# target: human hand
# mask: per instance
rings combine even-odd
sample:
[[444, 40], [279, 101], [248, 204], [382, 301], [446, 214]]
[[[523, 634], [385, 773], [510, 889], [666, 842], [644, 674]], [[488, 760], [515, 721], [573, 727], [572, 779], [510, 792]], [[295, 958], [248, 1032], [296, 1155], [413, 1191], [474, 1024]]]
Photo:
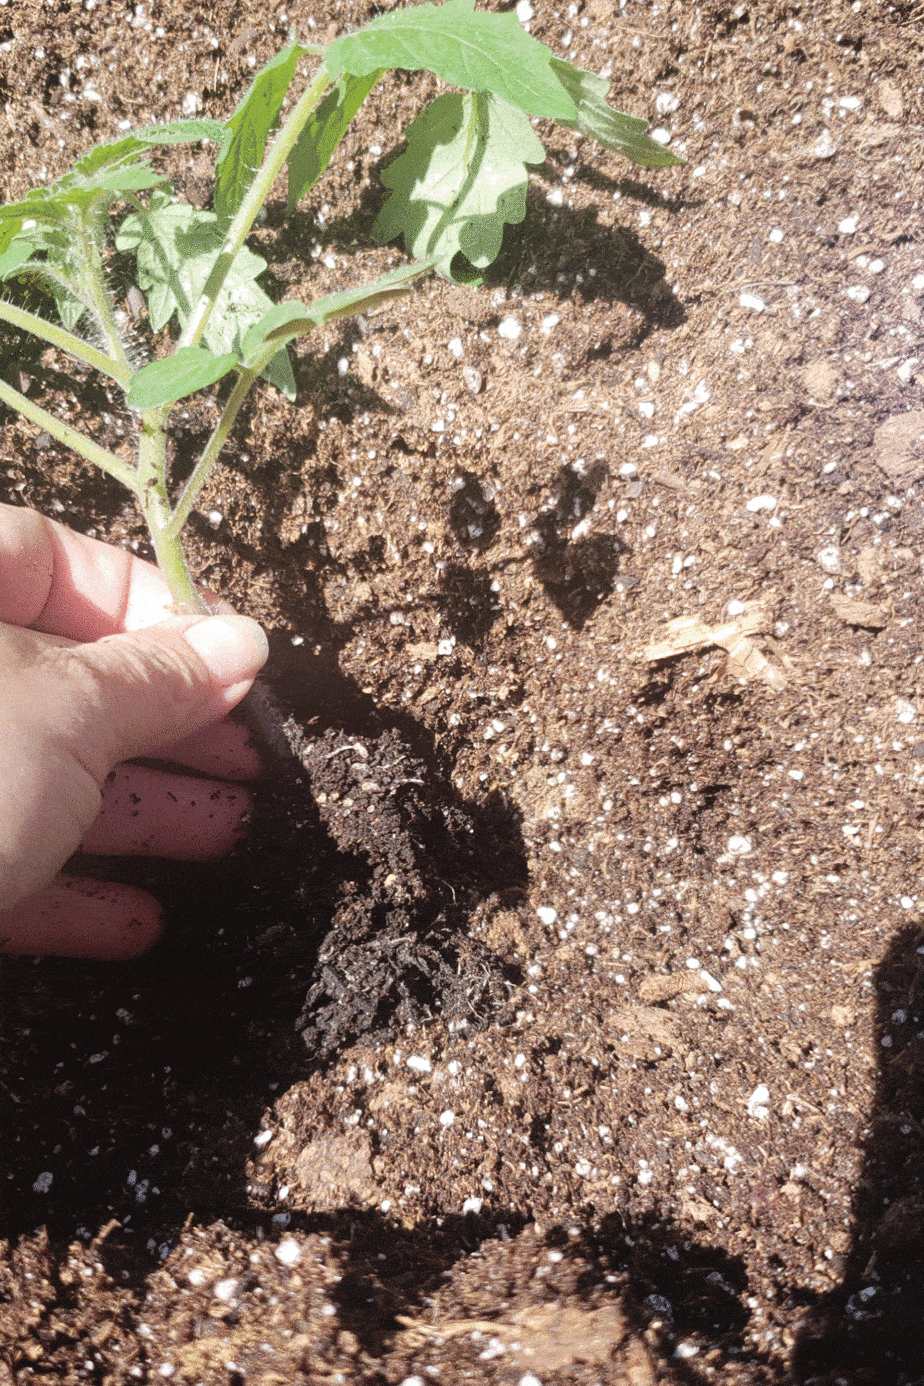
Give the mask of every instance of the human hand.
[[[134, 956], [151, 946], [161, 932], [160, 909], [153, 897], [135, 888], [56, 874], [75, 851], [209, 860], [228, 850], [240, 836], [250, 800], [245, 788], [222, 782], [253, 777], [260, 768], [244, 729], [224, 718], [245, 694], [269, 652], [265, 634], [255, 621], [234, 614], [223, 602], [213, 616], [169, 616], [171, 594], [158, 570], [129, 553], [74, 533], [30, 510], [0, 504], [0, 951], [113, 959]], [[137, 757], [153, 757], [223, 777], [206, 779], [123, 763]]]

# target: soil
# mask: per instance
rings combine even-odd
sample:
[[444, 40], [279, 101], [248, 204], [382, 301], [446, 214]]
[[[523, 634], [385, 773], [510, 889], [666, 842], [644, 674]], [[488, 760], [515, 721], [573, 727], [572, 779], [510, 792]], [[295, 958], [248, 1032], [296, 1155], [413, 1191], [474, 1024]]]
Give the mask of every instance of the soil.
[[[0, 1267], [0, 1382], [456, 1383], [912, 1383], [924, 1381], [924, 897], [920, 816], [924, 770], [922, 90], [921, 3], [536, 3], [531, 31], [576, 63], [612, 76], [614, 101], [666, 130], [686, 166], [647, 174], [567, 130], [543, 129], [550, 155], [483, 288], [438, 282], [358, 323], [331, 325], [297, 350], [298, 408], [267, 387], [254, 398], [190, 527], [195, 572], [273, 632], [272, 686], [290, 714], [297, 759], [267, 777], [249, 848], [219, 870], [134, 862], [123, 869], [169, 905], [165, 944], [132, 966], [7, 959], [3, 971], [4, 1202]], [[12, 199], [122, 128], [199, 109], [223, 117], [292, 26], [322, 41], [373, 13], [354, 0], [291, 0], [284, 14], [252, 0], [1, 0], [2, 199]], [[428, 83], [397, 75], [362, 114], [323, 184], [287, 222], [278, 199], [257, 234], [274, 296], [327, 293], [399, 261], [370, 238], [385, 166]], [[85, 531], [147, 551], [140, 522], [121, 492], [28, 425], [2, 413], [0, 491]], [[3, 332], [1, 368], [17, 385], [117, 449], [133, 425], [103, 385]], [[208, 167], [198, 152], [167, 151], [166, 167], [191, 202], [208, 199]], [[178, 455], [204, 439], [215, 404], [207, 398], [179, 419]]]

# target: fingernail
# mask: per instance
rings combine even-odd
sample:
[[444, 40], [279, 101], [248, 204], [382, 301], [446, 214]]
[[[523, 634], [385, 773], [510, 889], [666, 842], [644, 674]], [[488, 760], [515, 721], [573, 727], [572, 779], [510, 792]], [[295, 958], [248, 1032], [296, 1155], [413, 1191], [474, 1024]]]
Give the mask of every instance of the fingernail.
[[223, 685], [227, 686], [252, 677], [265, 662], [269, 652], [267, 637], [261, 626], [250, 618], [235, 614], [227, 614], [206, 619], [186, 629], [183, 637], [206, 664], [213, 678]]

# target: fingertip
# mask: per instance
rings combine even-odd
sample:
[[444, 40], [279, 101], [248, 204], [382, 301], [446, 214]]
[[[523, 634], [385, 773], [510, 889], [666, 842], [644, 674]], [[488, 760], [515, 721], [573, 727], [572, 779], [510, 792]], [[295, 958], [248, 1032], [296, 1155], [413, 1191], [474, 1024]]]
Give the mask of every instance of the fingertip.
[[159, 940], [163, 925], [161, 906], [153, 896], [132, 886], [60, 876], [52, 884], [4, 914], [0, 920], [0, 951], [10, 954], [80, 958], [108, 961], [127, 960], [144, 954]]
[[252, 732], [240, 722], [225, 717], [195, 735], [172, 743], [158, 752], [158, 758], [211, 776], [233, 781], [253, 780], [259, 778], [265, 768], [262, 759], [252, 743]]
[[89, 854], [161, 857], [181, 861], [211, 861], [231, 852], [246, 832], [246, 822], [252, 807], [252, 797], [244, 787], [219, 781], [165, 772], [152, 767], [123, 764], [116, 767], [104, 785], [100, 812], [81, 842], [81, 849]]
[[269, 656], [269, 643], [265, 632], [259, 623], [248, 617], [230, 613], [212, 616], [186, 628], [183, 633], [186, 641], [205, 663], [212, 678], [223, 687], [229, 688], [242, 682], [250, 683]]

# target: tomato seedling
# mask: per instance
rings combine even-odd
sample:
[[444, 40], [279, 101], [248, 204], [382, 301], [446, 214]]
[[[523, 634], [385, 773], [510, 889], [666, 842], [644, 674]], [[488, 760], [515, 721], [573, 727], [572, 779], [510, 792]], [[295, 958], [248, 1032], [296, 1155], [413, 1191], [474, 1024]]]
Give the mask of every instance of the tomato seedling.
[[[680, 161], [646, 133], [646, 122], [607, 105], [608, 81], [563, 61], [523, 30], [514, 15], [476, 11], [472, 0], [399, 8], [324, 46], [291, 42], [258, 73], [235, 112], [225, 122], [197, 119], [154, 125], [94, 149], [58, 180], [0, 208], [0, 280], [31, 280], [51, 292], [58, 323], [8, 301], [0, 301], [0, 318], [115, 380], [137, 421], [135, 456], [127, 462], [94, 442], [0, 379], [0, 400], [121, 482], [135, 495], [178, 609], [199, 611], [201, 601], [185, 560], [180, 535], [250, 389], [261, 375], [294, 399], [288, 342], [335, 318], [360, 314], [408, 290], [414, 278], [429, 270], [459, 282], [475, 282], [500, 252], [504, 227], [524, 219], [529, 172], [546, 158], [531, 118], [553, 119], [652, 169]], [[290, 212], [322, 176], [355, 115], [388, 69], [430, 70], [452, 89], [435, 98], [406, 128], [406, 150], [387, 167], [381, 179], [389, 194], [372, 229], [382, 243], [401, 237], [413, 261], [379, 278], [307, 304], [295, 301], [272, 302], [258, 282], [266, 262], [245, 244], [278, 174], [286, 169]], [[182, 486], [171, 486], [167, 446], [171, 413], [177, 402], [232, 376], [215, 429]], [[201, 211], [184, 202], [150, 160], [157, 146], [206, 142], [215, 147], [213, 209]], [[151, 362], [107, 283], [109, 246], [134, 257], [136, 282], [145, 295], [151, 341], [169, 331], [169, 351]], [[314, 59], [317, 68], [283, 119], [283, 107], [303, 59]]]

